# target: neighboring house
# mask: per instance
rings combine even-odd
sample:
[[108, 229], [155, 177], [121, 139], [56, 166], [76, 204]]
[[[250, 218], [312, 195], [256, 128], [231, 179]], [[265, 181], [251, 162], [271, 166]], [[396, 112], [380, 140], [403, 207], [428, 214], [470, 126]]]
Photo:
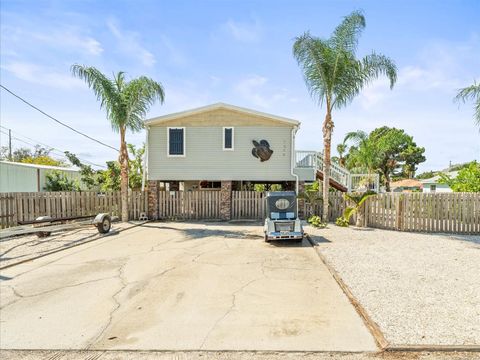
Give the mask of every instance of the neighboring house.
[[[420, 180], [423, 186], [423, 192], [426, 193], [444, 193], [453, 192], [453, 190], [447, 184], [443, 184], [439, 182], [441, 178], [440, 175], [437, 175], [433, 177], [432, 178]], [[449, 172], [446, 172], [445, 175], [450, 176], [448, 177], [454, 178], [458, 175], [458, 171], [453, 171]]]
[[46, 182], [46, 173], [53, 171], [60, 171], [66, 175], [70, 179], [74, 180], [78, 179], [80, 181], [81, 176], [79, 170], [70, 168], [32, 164], [4, 161], [0, 161], [0, 192], [38, 192], [45, 191], [44, 189]]
[[405, 179], [397, 181], [391, 183], [390, 185], [392, 193], [393, 192], [417, 192], [421, 191], [422, 187], [422, 183], [418, 180], [414, 179]]
[[[164, 183], [169, 190], [212, 189], [221, 189], [221, 182], [229, 182], [233, 189], [240, 189], [243, 183], [284, 183], [287, 188], [295, 189], [296, 176], [293, 172], [295, 165], [294, 149], [295, 135], [300, 125], [299, 121], [230, 105], [219, 103], [213, 105], [158, 117], [146, 120], [147, 134], [147, 170], [149, 185], [152, 186], [152, 182], [160, 182], [162, 187]], [[304, 176], [301, 180], [316, 180], [311, 173], [309, 179]]]

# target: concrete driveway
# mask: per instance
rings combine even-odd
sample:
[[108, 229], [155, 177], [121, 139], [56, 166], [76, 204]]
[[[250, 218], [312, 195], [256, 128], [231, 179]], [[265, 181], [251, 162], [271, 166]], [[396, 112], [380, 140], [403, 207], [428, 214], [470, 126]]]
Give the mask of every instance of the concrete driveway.
[[306, 241], [302, 244], [268, 244], [263, 241], [260, 226], [195, 223], [150, 223], [93, 242], [3, 270], [0, 279], [0, 349], [92, 349], [239, 350], [338, 351], [377, 351], [373, 338], [326, 268]]

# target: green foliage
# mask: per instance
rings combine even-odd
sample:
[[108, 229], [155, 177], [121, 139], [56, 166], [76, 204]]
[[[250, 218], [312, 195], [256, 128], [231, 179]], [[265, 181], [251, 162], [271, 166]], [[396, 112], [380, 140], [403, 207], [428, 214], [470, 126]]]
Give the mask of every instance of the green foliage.
[[[71, 67], [72, 75], [83, 80], [84, 80], [94, 93], [100, 103], [100, 107], [106, 111], [107, 118], [110, 122], [112, 129], [120, 134], [120, 145], [118, 162], [122, 170], [120, 173], [121, 179], [120, 183], [121, 191], [122, 205], [121, 216], [123, 221], [128, 221], [128, 197], [127, 193], [129, 180], [129, 167], [127, 143], [125, 138], [127, 130], [137, 132], [143, 129], [143, 121], [150, 107], [157, 101], [163, 103], [165, 96], [163, 86], [159, 83], [147, 77], [143, 76], [127, 81], [124, 71], [114, 74], [113, 78], [109, 78], [100, 71], [94, 67], [89, 67], [76, 64]], [[116, 186], [115, 181], [111, 181], [107, 177], [106, 182], [110, 186]], [[134, 176], [134, 186], [138, 185], [138, 176]]]
[[308, 223], [317, 228], [325, 228], [327, 225], [327, 223], [321, 221], [323, 220], [318, 216], [316, 215], [313, 215], [308, 218]]
[[70, 179], [66, 176], [66, 174], [60, 171], [55, 170], [53, 171], [49, 171], [46, 175], [46, 183], [44, 189], [47, 191], [79, 191], [80, 187], [78, 181]]
[[100, 173], [96, 171], [89, 165], [82, 164], [75, 154], [65, 151], [65, 155], [72, 164], [80, 169], [81, 181], [89, 190], [98, 188], [98, 185]]
[[25, 158], [20, 161], [23, 163], [53, 166], [65, 166], [65, 164], [63, 161], [55, 159], [47, 155], [42, 155], [36, 157], [30, 156]]
[[428, 171], [426, 172], [425, 172], [418, 174], [415, 178], [420, 180], [425, 179], [429, 179], [437, 175], [439, 173], [435, 171]]
[[[89, 165], [84, 164], [78, 159], [76, 155], [69, 152], [65, 152], [66, 156], [72, 164], [80, 169], [81, 179], [88, 189], [97, 189], [103, 191], [114, 191], [120, 189], [120, 174], [121, 170], [118, 161], [112, 161], [106, 162], [107, 168], [106, 170], [95, 170]], [[136, 190], [141, 189], [143, 173], [143, 158], [145, 151], [145, 144], [138, 148], [131, 144], [126, 144], [132, 156], [128, 161], [129, 165], [129, 188]]]
[[354, 203], [354, 206], [348, 207], [345, 209], [342, 217], [348, 221], [349, 221], [352, 216], [357, 212], [358, 212], [361, 207], [366, 200], [370, 197], [377, 194], [373, 191], [365, 191], [367, 192], [359, 193], [345, 193], [344, 195], [345, 199], [350, 201]]
[[480, 127], [480, 82], [478, 85], [475, 81], [474, 84], [465, 88], [460, 89], [454, 100], [458, 102], [462, 102], [464, 103], [471, 100], [474, 104], [474, 120], [476, 124]]
[[460, 170], [456, 178], [452, 178], [445, 174], [440, 174], [440, 182], [443, 183], [448, 184], [454, 192], [480, 192], [480, 163], [473, 161], [466, 167]]
[[129, 158], [129, 187], [132, 189], [137, 190], [141, 189], [142, 184], [143, 170], [143, 158], [145, 151], [145, 144], [141, 147], [137, 148], [132, 144], [127, 144], [128, 150], [131, 155], [131, 158]]
[[390, 128], [385, 126], [376, 129], [368, 134], [362, 131], [351, 132], [347, 134], [344, 141], [352, 141], [353, 145], [350, 148], [348, 155], [347, 166], [350, 170], [365, 171], [369, 173], [374, 173], [379, 172], [389, 192], [390, 188], [390, 182], [392, 178], [409, 178], [413, 177], [418, 165], [426, 160], [424, 155], [425, 149], [419, 146], [413, 141], [413, 137], [409, 135], [402, 129]]
[[[335, 29], [332, 35], [327, 39], [316, 37], [307, 32], [296, 38], [293, 47], [293, 55], [300, 67], [308, 90], [313, 99], [321, 105], [326, 104], [326, 116], [323, 124], [324, 146], [324, 153], [329, 154], [331, 150], [331, 137], [334, 126], [332, 115], [333, 109], [340, 109], [350, 104], [363, 88], [382, 75], [386, 76], [390, 82], [390, 89], [395, 84], [397, 77], [397, 70], [393, 61], [384, 55], [374, 52], [358, 60], [356, 54], [359, 38], [365, 27], [365, 19], [361, 11], [354, 11], [344, 19]], [[323, 190], [323, 197], [328, 199], [329, 191], [329, 186], [325, 186]], [[325, 220], [328, 213], [328, 202], [323, 203]], [[329, 172], [324, 173], [325, 184], [329, 184]], [[328, 166], [332, 159], [326, 159], [324, 166]]]
[[282, 191], [283, 188], [281, 184], [254, 184], [253, 186], [253, 190], [258, 192], [273, 191]]
[[313, 36], [308, 32], [296, 38], [293, 48], [293, 54], [302, 70], [307, 87], [313, 98], [321, 104], [326, 103], [329, 111], [334, 108], [341, 108], [349, 104], [363, 88], [381, 75], [386, 75], [392, 88], [397, 78], [395, 63], [386, 56], [373, 52], [361, 59], [356, 59], [356, 52], [359, 38], [365, 27], [365, 19], [362, 13], [354, 10], [350, 15], [346, 16], [340, 25], [338, 25], [329, 39], [324, 39]]
[[120, 181], [121, 183], [120, 175], [121, 171], [119, 163], [116, 161], [108, 161], [106, 163], [108, 169], [101, 171], [101, 177], [100, 181], [101, 185], [101, 191], [113, 191], [120, 190]]
[[0, 150], [0, 160], [7, 160], [17, 162], [32, 164], [44, 165], [53, 166], [66, 166], [64, 161], [53, 158], [50, 154], [52, 150], [44, 147], [40, 145], [35, 145], [33, 150], [25, 147], [19, 148], [13, 150], [11, 160], [9, 157], [9, 150], [7, 146], [2, 146]]
[[349, 225], [349, 220], [343, 217], [338, 217], [335, 222], [336, 225], [339, 226], [344, 227], [348, 227]]
[[124, 72], [119, 72], [111, 79], [94, 67], [89, 67], [76, 64], [71, 67], [72, 75], [83, 80], [84, 80], [93, 91], [102, 108], [106, 110], [107, 116], [111, 123], [112, 129], [116, 132], [120, 132], [128, 129], [134, 132], [140, 131], [143, 127], [143, 122], [148, 110], [157, 100], [163, 103], [164, 99], [164, 90], [161, 84], [151, 79], [144, 76], [127, 81]]

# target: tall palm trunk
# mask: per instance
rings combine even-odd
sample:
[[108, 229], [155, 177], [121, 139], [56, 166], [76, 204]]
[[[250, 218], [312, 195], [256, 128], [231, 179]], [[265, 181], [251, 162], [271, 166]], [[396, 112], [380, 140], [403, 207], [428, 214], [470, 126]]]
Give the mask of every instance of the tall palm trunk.
[[125, 222], [129, 220], [128, 217], [128, 153], [125, 139], [125, 135], [126, 129], [124, 128], [120, 128], [120, 133], [121, 139], [119, 159], [120, 166], [121, 172], [120, 171], [121, 183], [121, 219]]
[[329, 104], [327, 104], [327, 112], [323, 126], [324, 155], [323, 162], [323, 209], [322, 220], [327, 223], [329, 219], [328, 213], [329, 207], [329, 183], [331, 160], [331, 140], [333, 128], [333, 124], [331, 116], [331, 110]]

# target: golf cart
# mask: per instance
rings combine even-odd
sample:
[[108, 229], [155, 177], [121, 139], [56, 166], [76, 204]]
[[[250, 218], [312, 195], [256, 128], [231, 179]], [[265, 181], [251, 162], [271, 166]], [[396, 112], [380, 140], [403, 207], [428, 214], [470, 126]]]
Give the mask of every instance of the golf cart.
[[265, 240], [267, 242], [274, 240], [294, 240], [299, 242], [303, 240], [304, 234], [300, 219], [298, 217], [296, 193], [292, 191], [276, 191], [267, 193], [265, 200], [266, 217], [264, 226]]

